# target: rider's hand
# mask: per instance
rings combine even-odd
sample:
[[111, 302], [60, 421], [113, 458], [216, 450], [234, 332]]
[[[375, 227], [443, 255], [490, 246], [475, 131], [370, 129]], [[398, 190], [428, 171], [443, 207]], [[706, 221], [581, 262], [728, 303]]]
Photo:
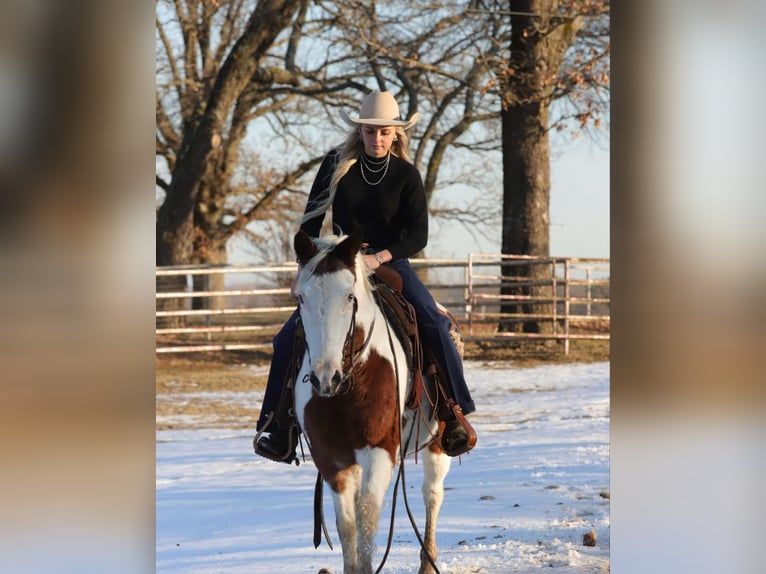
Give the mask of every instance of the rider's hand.
[[370, 270], [374, 270], [378, 269], [381, 265], [388, 262], [392, 260], [391, 253], [386, 249], [385, 249], [373, 254], [364, 255], [363, 258], [365, 263]]
[[374, 254], [367, 254], [363, 256], [363, 260], [368, 269], [373, 271], [379, 268], [381, 264], [376, 258]]

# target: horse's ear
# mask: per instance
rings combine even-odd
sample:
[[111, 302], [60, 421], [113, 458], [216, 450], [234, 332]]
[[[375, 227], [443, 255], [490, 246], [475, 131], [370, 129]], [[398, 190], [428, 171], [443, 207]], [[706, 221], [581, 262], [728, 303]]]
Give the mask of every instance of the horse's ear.
[[353, 232], [337, 245], [333, 250], [333, 256], [339, 259], [349, 267], [353, 267], [356, 256], [360, 250], [362, 242], [363, 232], [361, 228], [357, 227]]
[[311, 237], [302, 230], [299, 230], [294, 239], [294, 248], [298, 259], [298, 263], [302, 265], [304, 264], [316, 254], [317, 248]]

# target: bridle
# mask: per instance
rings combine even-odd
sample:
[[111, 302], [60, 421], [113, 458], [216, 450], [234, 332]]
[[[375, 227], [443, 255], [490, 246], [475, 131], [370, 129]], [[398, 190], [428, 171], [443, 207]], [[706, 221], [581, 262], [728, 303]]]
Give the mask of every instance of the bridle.
[[[369, 327], [367, 335], [361, 346], [354, 352], [353, 345], [356, 338], [356, 316], [358, 308], [358, 300], [356, 295], [351, 295], [353, 302], [353, 308], [350, 323], [344, 341], [342, 355], [342, 359], [343, 371], [338, 382], [338, 395], [342, 388], [344, 393], [349, 391], [353, 387], [355, 382], [354, 373], [355, 368], [361, 356], [367, 348], [371, 340], [375, 325], [375, 321], [376, 315], [374, 315]], [[317, 392], [319, 389], [319, 382], [312, 370], [304, 376], [303, 382], [311, 382], [312, 386]], [[311, 364], [311, 351], [306, 341], [305, 347], [310, 366]], [[298, 305], [300, 311], [300, 301]]]

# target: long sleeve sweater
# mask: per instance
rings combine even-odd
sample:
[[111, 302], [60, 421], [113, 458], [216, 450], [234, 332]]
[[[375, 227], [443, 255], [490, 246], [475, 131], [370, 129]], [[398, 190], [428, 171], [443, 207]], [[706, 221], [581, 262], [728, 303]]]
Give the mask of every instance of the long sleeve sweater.
[[[372, 251], [389, 250], [394, 260], [410, 257], [426, 247], [428, 235], [428, 213], [425, 192], [421, 177], [416, 167], [407, 161], [392, 155], [386, 175], [378, 185], [371, 186], [362, 178], [359, 160], [353, 165], [339, 183], [332, 205], [332, 220], [334, 227], [342, 233], [349, 234], [359, 227], [363, 228], [363, 241], [369, 244]], [[309, 195], [306, 211], [327, 195], [339, 153], [335, 149], [325, 157], [316, 176]], [[302, 224], [301, 229], [309, 235], [315, 237], [319, 234], [324, 218], [324, 213]]]

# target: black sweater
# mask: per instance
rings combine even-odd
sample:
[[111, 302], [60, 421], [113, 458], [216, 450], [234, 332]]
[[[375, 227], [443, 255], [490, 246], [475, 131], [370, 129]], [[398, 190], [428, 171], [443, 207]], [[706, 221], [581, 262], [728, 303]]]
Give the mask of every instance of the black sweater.
[[[419, 172], [412, 163], [392, 155], [387, 173], [380, 184], [373, 186], [366, 183], [361, 175], [359, 160], [354, 164], [340, 181], [332, 205], [332, 220], [336, 232], [349, 234], [360, 226], [363, 230], [363, 241], [368, 243], [373, 252], [385, 249], [390, 251], [394, 260], [410, 257], [426, 247], [428, 232], [428, 212], [424, 188]], [[310, 192], [306, 212], [315, 205], [315, 201], [326, 198], [338, 156], [338, 151], [334, 150], [327, 155], [321, 165]], [[323, 214], [304, 223], [301, 227], [309, 236], [318, 237], [324, 218]], [[380, 174], [374, 174], [373, 178], [367, 177], [376, 182]]]

